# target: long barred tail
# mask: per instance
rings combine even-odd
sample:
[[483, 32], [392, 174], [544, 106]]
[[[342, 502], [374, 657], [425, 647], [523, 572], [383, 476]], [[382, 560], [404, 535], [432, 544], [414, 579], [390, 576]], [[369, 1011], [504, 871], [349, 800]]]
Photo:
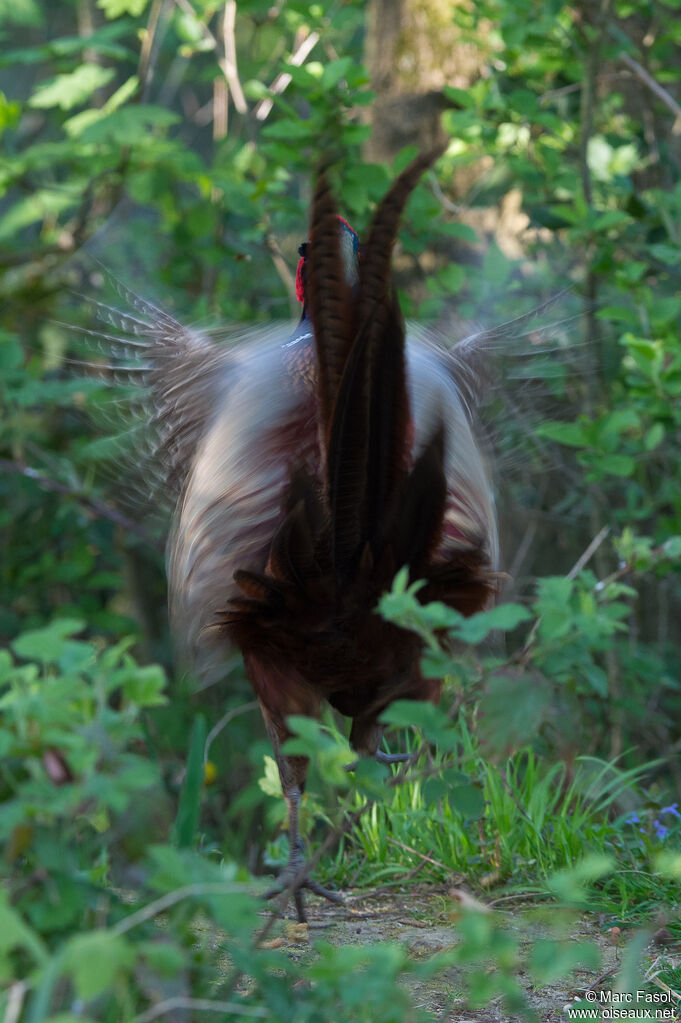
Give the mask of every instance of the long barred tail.
[[[447, 446], [457, 444], [457, 436], [447, 437], [448, 419], [468, 430], [458, 405], [456, 409], [434, 400], [429, 430], [418, 452], [413, 452], [415, 431], [408, 391], [404, 323], [391, 284], [390, 259], [402, 209], [420, 177], [441, 152], [437, 150], [419, 157], [402, 172], [375, 213], [359, 267], [358, 285], [353, 289], [344, 273], [337, 211], [324, 171], [318, 178], [313, 205], [306, 285], [317, 353], [317, 404], [321, 453], [319, 474], [303, 470], [293, 472], [281, 522], [272, 540], [266, 571], [241, 570], [234, 575], [242, 593], [231, 601], [220, 621], [243, 648], [268, 642], [284, 656], [299, 657], [296, 649], [309, 647], [310, 635], [320, 638], [327, 627], [329, 647], [347, 606], [355, 602], [357, 613], [370, 614], [381, 591], [388, 587], [397, 569], [406, 564], [412, 577], [426, 579], [428, 595], [470, 613], [484, 606], [495, 585], [484, 520], [469, 532], [460, 530], [452, 541]], [[485, 475], [476, 467], [474, 477]]]

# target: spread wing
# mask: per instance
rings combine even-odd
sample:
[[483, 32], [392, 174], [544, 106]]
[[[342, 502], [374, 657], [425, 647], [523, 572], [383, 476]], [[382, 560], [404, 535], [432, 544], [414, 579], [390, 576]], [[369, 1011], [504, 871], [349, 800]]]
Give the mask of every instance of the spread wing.
[[[94, 375], [110, 390], [111, 400], [103, 403], [104, 426], [109, 435], [118, 428], [113, 469], [108, 472], [127, 490], [126, 499], [138, 499], [142, 490], [143, 503], [173, 509], [194, 461], [198, 446], [226, 401], [246, 349], [291, 335], [290, 325], [278, 323], [263, 327], [207, 330], [185, 326], [158, 305], [141, 296], [102, 267], [102, 277], [113, 297], [106, 300], [90, 295], [79, 296], [88, 313], [86, 325], [67, 324], [70, 332], [80, 337], [85, 358], [69, 360], [90, 375]], [[105, 452], [95, 444], [95, 453]]]

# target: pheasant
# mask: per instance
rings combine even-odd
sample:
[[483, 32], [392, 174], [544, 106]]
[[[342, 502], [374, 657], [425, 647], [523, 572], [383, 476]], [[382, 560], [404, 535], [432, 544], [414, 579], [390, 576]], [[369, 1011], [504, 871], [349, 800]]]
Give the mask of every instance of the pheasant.
[[125, 289], [125, 297], [136, 312], [126, 315], [100, 305], [106, 319], [136, 336], [146, 349], [148, 377], [166, 476], [178, 495], [168, 549], [169, 604], [172, 630], [196, 656], [219, 661], [233, 644], [241, 651], [273, 748], [289, 813], [290, 859], [270, 895], [291, 888], [300, 920], [306, 919], [301, 888], [336, 898], [304, 873], [297, 815], [308, 766], [306, 758], [283, 753], [289, 715], [318, 716], [324, 701], [351, 720], [350, 743], [359, 754], [387, 759], [379, 750], [382, 712], [395, 699], [437, 700], [441, 683], [420, 673], [420, 638], [380, 618], [376, 604], [403, 565], [412, 579], [425, 580], [420, 599], [441, 601], [467, 615], [483, 609], [495, 591], [497, 533], [491, 488], [471, 422], [475, 397], [472, 345], [447, 351], [417, 336], [408, 338], [391, 278], [391, 254], [404, 205], [421, 176], [440, 153], [421, 154], [400, 174], [375, 211], [365, 245], [337, 212], [326, 172], [318, 173], [312, 205], [309, 243], [303, 246], [296, 280], [303, 313], [293, 334], [261, 333], [251, 342], [226, 351]]

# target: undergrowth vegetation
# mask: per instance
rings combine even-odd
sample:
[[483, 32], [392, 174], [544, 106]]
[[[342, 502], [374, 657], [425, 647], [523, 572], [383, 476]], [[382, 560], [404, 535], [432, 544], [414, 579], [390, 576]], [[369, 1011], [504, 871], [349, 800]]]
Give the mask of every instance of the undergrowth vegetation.
[[[502, 1003], [509, 1018], [554, 1019], [536, 994], [560, 980], [576, 995], [603, 976], [620, 991], [679, 989], [678, 883], [681, 878], [680, 666], [681, 448], [679, 25], [675, 3], [625, 0], [601, 4], [498, 0], [404, 6], [418, 21], [427, 6], [434, 65], [439, 35], [480, 56], [466, 88], [448, 81], [437, 93], [448, 150], [411, 199], [396, 255], [396, 277], [405, 314], [430, 321], [450, 340], [554, 300], [537, 318], [498, 334], [482, 424], [494, 465], [505, 571], [500, 606], [466, 621], [439, 605], [424, 606], [401, 573], [379, 611], [424, 638], [424, 672], [445, 678], [441, 707], [397, 703], [384, 715], [390, 746], [411, 756], [394, 769], [353, 759], [340, 721], [294, 719], [292, 747], [312, 759], [301, 824], [319, 877], [349, 892], [439, 892], [442, 918], [422, 914], [448, 934], [441, 950], [420, 958], [399, 942], [345, 944], [317, 939], [304, 955], [259, 900], [263, 874], [287, 859], [276, 770], [238, 658], [226, 666], [226, 680], [202, 689], [173, 662], [165, 612], [162, 504], [155, 493], [150, 515], [130, 498], [147, 485], [143, 429], [127, 415], [131, 395], [114, 376], [75, 368], [71, 360], [97, 361], [63, 321], [89, 323], [72, 293], [98, 286], [97, 257], [143, 293], [199, 323], [281, 319], [295, 309], [293, 273], [306, 226], [310, 173], [322, 148], [340, 153], [337, 189], [343, 208], [361, 233], [376, 201], [415, 149], [396, 151], [391, 165], [364, 159], [373, 95], [361, 52], [370, 24], [360, 2], [212, 3], [117, 0], [46, 5], [22, 0], [0, 7], [0, 268], [0, 588], [0, 875], [0, 1014], [7, 1023], [229, 1019], [400, 1021], [432, 1018], [413, 993], [438, 981], [452, 1005], [471, 1014]], [[541, 927], [511, 928], [530, 908], [543, 913]], [[604, 962], [604, 948], [617, 946], [616, 976]]]

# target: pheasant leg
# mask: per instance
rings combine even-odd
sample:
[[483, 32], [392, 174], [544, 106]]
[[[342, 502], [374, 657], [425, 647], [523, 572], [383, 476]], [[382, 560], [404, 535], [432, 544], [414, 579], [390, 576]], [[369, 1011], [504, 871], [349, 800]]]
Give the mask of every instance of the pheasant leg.
[[306, 874], [305, 866], [304, 847], [299, 835], [298, 822], [300, 795], [300, 790], [296, 789], [286, 794], [289, 811], [289, 841], [290, 847], [289, 860], [279, 875], [274, 886], [265, 893], [265, 899], [271, 899], [286, 892], [293, 896], [294, 903], [299, 923], [303, 923], [307, 921], [303, 896], [303, 889], [307, 889], [313, 893], [337, 904], [343, 904], [342, 896], [325, 888]]

